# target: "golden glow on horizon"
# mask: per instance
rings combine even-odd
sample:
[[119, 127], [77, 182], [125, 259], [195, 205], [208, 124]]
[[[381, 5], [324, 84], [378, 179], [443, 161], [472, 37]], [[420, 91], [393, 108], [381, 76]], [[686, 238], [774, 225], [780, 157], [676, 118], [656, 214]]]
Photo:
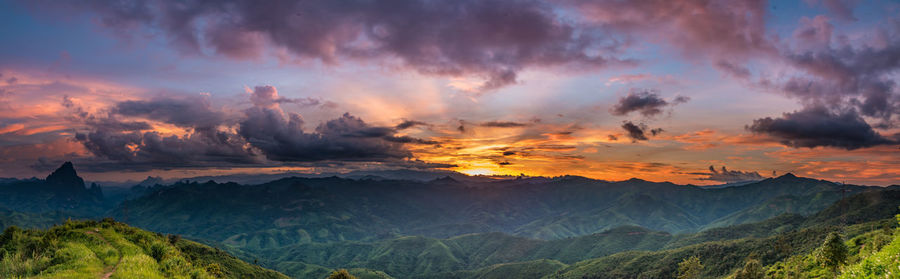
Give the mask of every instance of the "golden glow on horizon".
[[493, 171], [489, 169], [483, 168], [478, 168], [474, 169], [463, 169], [458, 171], [460, 172], [469, 175], [475, 176], [476, 175], [495, 175], [497, 174]]
[[[336, 114], [368, 107], [362, 118], [372, 125], [390, 127], [402, 119], [421, 120], [428, 123], [399, 131], [397, 135], [439, 142], [441, 145], [407, 144], [413, 159], [428, 163], [456, 165], [445, 169], [472, 175], [512, 175], [547, 176], [576, 175], [605, 180], [624, 180], [635, 177], [652, 181], [668, 181], [684, 184], [716, 184], [721, 182], [700, 179], [709, 166], [727, 166], [730, 170], [755, 171], [765, 177], [792, 171], [797, 175], [850, 183], [888, 185], [897, 184], [896, 174], [900, 172], [900, 151], [894, 146], [881, 146], [851, 150], [832, 148], [798, 149], [786, 147], [764, 136], [711, 128], [678, 131], [676, 127], [648, 141], [631, 142], [617, 125], [585, 123], [566, 118], [535, 120], [529, 114], [498, 118], [482, 116], [465, 119], [465, 129], [458, 129], [463, 121], [445, 115], [451, 107], [443, 101], [439, 91], [427, 89], [427, 94], [409, 98], [410, 103], [423, 104], [402, 109], [396, 103], [373, 97], [359, 98], [354, 102], [341, 102], [340, 110], [320, 110], [322, 119], [331, 119]], [[7, 167], [0, 176], [47, 175], [29, 167], [42, 158], [82, 158], [91, 156], [90, 152], [73, 138], [75, 133], [83, 132], [84, 124], [71, 117], [80, 110], [100, 116], [119, 100], [151, 100], [154, 96], [141, 90], [72, 77], [59, 80], [44, 76], [32, 77], [22, 72], [3, 72], [4, 76], [17, 76], [17, 84], [6, 86], [17, 91], [0, 100], [17, 104], [12, 110], [0, 111], [0, 116], [18, 120], [0, 125], [0, 134], [22, 144], [0, 148], [0, 163]], [[260, 167], [248, 165], [244, 167], [137, 172], [90, 173], [89, 178], [100, 180], [141, 179], [149, 174], [161, 174], [168, 177], [184, 177], [238, 173], [269, 173], [292, 170], [312, 173], [336, 171], [334, 169], [306, 167]], [[148, 122], [153, 128], [142, 132], [156, 132], [163, 136], [183, 137], [190, 134], [190, 129], [142, 117], [119, 119]], [[74, 87], [64, 92], [47, 91], [58, 82]], [[508, 127], [493, 127], [483, 124], [488, 121], [518, 123]], [[239, 113], [245, 104], [225, 105], [224, 110]], [[235, 126], [222, 126], [221, 131], [235, 132]], [[311, 130], [319, 119], [308, 121], [306, 129]], [[63, 104], [63, 95], [71, 102], [68, 106]], [[375, 96], [370, 92], [360, 92], [361, 96]], [[137, 146], [128, 146], [131, 152], [138, 152]], [[883, 134], [900, 133], [896, 128]]]

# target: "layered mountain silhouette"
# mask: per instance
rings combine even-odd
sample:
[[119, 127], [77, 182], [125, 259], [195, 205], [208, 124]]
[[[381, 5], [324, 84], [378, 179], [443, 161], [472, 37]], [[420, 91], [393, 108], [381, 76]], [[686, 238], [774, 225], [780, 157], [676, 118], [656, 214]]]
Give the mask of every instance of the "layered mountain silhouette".
[[90, 215], [102, 213], [105, 209], [103, 202], [104, 198], [100, 185], [92, 184], [90, 188], [86, 188], [84, 180], [79, 176], [71, 162], [66, 162], [44, 179], [8, 180], [0, 185], [0, 206], [12, 210], [30, 212], [69, 211], [77, 215]]
[[[900, 194], [894, 187], [873, 187], [848, 185], [788, 175], [724, 187], [701, 187], [636, 179], [614, 182], [571, 176], [548, 178], [491, 179], [444, 174], [430, 177], [419, 172], [376, 172], [324, 177], [288, 177], [257, 184], [183, 181], [171, 184], [153, 176], [130, 187], [87, 187], [72, 163], [66, 162], [44, 179], [0, 179], [0, 225], [47, 227], [68, 218], [98, 218], [110, 216], [141, 228], [167, 234], [177, 234], [219, 247], [247, 261], [253, 261], [298, 278], [324, 277], [334, 268], [350, 268], [352, 273], [368, 278], [553, 278], [629, 278], [636, 273], [656, 278], [670, 278], [682, 256], [699, 253], [711, 261], [722, 258], [706, 272], [709, 277], [721, 277], [740, 265], [748, 252], [764, 255], [767, 265], [791, 255], [778, 252], [772, 243], [787, 242], [799, 253], [809, 252], [834, 227], [858, 224], [871, 230], [898, 213]], [[848, 233], [861, 234], [864, 229], [854, 229]]]
[[826, 181], [798, 177], [790, 174], [745, 185], [718, 189], [644, 181], [639, 179], [611, 182], [575, 177], [555, 179], [529, 179], [488, 182], [468, 182], [450, 178], [441, 178], [426, 182], [408, 180], [328, 178], [286, 178], [258, 185], [244, 185], [233, 183], [178, 183], [153, 189], [152, 193], [127, 202], [127, 208], [115, 208], [110, 213], [118, 219], [126, 218], [136, 225], [153, 230], [172, 232], [241, 245], [265, 247], [307, 242], [327, 242], [349, 240], [369, 241], [403, 235], [418, 235], [441, 238], [469, 233], [500, 232], [524, 237], [549, 240], [597, 233], [622, 226], [638, 226], [671, 233], [695, 232], [707, 228], [765, 220], [783, 213], [809, 214], [819, 211], [845, 195], [865, 191], [871, 187], [842, 185]]

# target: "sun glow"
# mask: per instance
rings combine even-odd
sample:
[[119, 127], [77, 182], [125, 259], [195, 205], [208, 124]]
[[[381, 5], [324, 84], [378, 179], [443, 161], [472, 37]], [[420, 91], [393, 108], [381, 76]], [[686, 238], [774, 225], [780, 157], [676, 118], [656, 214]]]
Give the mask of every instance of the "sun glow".
[[458, 171], [461, 172], [465, 174], [474, 176], [475, 175], [495, 175], [496, 173], [492, 170], [484, 168], [478, 168], [474, 169], [470, 169], [462, 170]]

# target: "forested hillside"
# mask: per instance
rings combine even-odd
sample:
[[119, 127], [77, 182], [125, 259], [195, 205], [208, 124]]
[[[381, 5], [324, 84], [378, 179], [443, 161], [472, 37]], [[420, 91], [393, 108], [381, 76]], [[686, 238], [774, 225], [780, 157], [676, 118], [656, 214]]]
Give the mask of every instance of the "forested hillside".
[[287, 278], [282, 274], [246, 263], [218, 249], [210, 247], [172, 235], [167, 236], [138, 229], [108, 219], [101, 221], [68, 221], [63, 224], [44, 230], [22, 229], [14, 226], [6, 228], [0, 238], [0, 275], [5, 278], [11, 277], [40, 278]]
[[[150, 193], [119, 205], [111, 213], [114, 217], [151, 230], [168, 232], [225, 242], [231, 245], [259, 249], [306, 243], [352, 240], [369, 241], [407, 235], [444, 238], [471, 233], [496, 232], [537, 239], [556, 239], [593, 234], [623, 226], [637, 226], [675, 234], [693, 232], [706, 228], [760, 221], [785, 213], [812, 214], [841, 198], [843, 189], [847, 195], [871, 189], [867, 187], [841, 185], [829, 182], [787, 175], [742, 186], [714, 189], [637, 180], [610, 182], [571, 177], [548, 180], [513, 180], [494, 182], [463, 182], [448, 178], [425, 182], [397, 180], [356, 180], [340, 178], [287, 178], [259, 185], [243, 185], [232, 183], [182, 183], [156, 188]], [[788, 205], [780, 201], [790, 199]]]
[[[753, 257], [750, 265], [768, 269], [815, 251], [830, 233], [838, 230], [846, 240], [868, 235], [877, 228], [890, 227], [900, 201], [900, 189], [846, 185], [788, 175], [749, 183], [711, 188], [636, 180], [610, 182], [577, 177], [506, 179], [502, 180], [440, 178], [428, 181], [390, 179], [369, 175], [357, 178], [285, 178], [257, 185], [208, 182], [181, 182], [170, 185], [144, 184], [107, 191], [111, 197], [105, 197], [99, 185], [88, 189], [69, 163], [44, 179], [4, 180], [0, 188], [18, 199], [0, 198], [0, 205], [14, 208], [0, 211], [0, 225], [43, 229], [70, 219], [99, 219], [108, 215], [156, 234], [108, 221], [71, 222], [45, 231], [9, 229], [9, 235], [35, 241], [9, 246], [4, 273], [25, 276], [63, 272], [91, 277], [111, 268], [112, 250], [140, 261], [150, 276], [205, 276], [214, 272], [213, 261], [227, 274], [271, 274], [243, 262], [253, 262], [296, 278], [322, 278], [343, 267], [359, 278], [673, 278], [684, 259], [693, 257], [705, 268], [696, 270], [703, 279], [734, 275]], [[71, 251], [98, 258], [83, 265], [72, 265], [54, 251]], [[120, 247], [98, 241], [94, 236], [121, 239], [132, 244]], [[212, 248], [179, 238], [164, 246], [169, 239], [161, 234], [180, 235], [217, 248]], [[23, 250], [29, 243], [44, 243], [43, 250]], [[20, 199], [47, 200], [46, 204], [32, 205]], [[160, 246], [171, 253], [160, 256]]]
[[749, 256], [768, 267], [794, 256], [813, 252], [831, 232], [841, 232], [848, 239], [896, 227], [894, 216], [900, 212], [900, 191], [889, 190], [868, 192], [849, 197], [816, 214], [807, 217], [787, 214], [760, 222], [706, 230], [698, 233], [673, 235], [637, 227], [624, 227], [597, 234], [551, 241], [522, 238], [499, 233], [468, 235], [445, 239], [436, 239], [421, 237], [407, 237], [375, 242], [356, 242], [314, 243], [253, 251], [260, 256], [271, 260], [273, 267], [300, 278], [308, 277], [313, 267], [349, 267], [379, 270], [398, 278], [483, 278], [487, 273], [496, 274], [498, 268], [528, 270], [531, 275], [524, 278], [674, 278], [680, 261], [695, 255], [704, 265], [701, 278], [716, 278], [728, 276], [743, 266]]

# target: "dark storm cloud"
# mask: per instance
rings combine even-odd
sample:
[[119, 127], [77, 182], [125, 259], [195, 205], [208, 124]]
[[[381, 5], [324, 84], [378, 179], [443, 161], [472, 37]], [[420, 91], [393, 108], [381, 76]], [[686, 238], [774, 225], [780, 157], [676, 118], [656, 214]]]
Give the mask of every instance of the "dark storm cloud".
[[[131, 34], [139, 27], [149, 27], [162, 31], [179, 50], [199, 55], [207, 48], [220, 55], [241, 59], [258, 57], [268, 44], [282, 48], [296, 57], [316, 59], [329, 64], [349, 59], [398, 59], [409, 68], [424, 74], [444, 76], [477, 76], [486, 79], [478, 90], [485, 91], [516, 83], [519, 71], [528, 68], [564, 66], [582, 69], [596, 69], [615, 64], [635, 64], [629, 60], [621, 60], [615, 57], [622, 43], [595, 26], [573, 23], [562, 18], [549, 3], [529, 0], [515, 1], [488, 0], [390, 1], [266, 1], [192, 1], [182, 2], [141, 0], [124, 2], [98, 1], [70, 5], [66, 11], [87, 9], [95, 14], [101, 24], [125, 34]], [[59, 2], [47, 2], [46, 9], [58, 8]]]
[[[795, 97], [806, 107], [821, 106], [844, 110], [854, 109], [863, 116], [876, 119], [875, 127], [884, 128], [896, 127], [900, 120], [900, 99], [894, 75], [900, 68], [900, 22], [896, 17], [885, 20], [874, 30], [865, 36], [853, 35], [865, 40], [853, 40], [850, 36], [839, 34], [826, 17], [804, 18], [792, 37], [780, 39], [766, 30], [767, 11], [770, 5], [765, 1], [707, 1], [703, 0], [671, 1], [610, 1], [564, 0], [560, 2], [578, 8], [573, 10], [588, 20], [605, 26], [609, 29], [652, 40], [661, 40], [683, 51], [686, 56], [704, 58], [721, 71], [740, 80], [750, 81], [753, 75], [748, 64], [760, 60], [789, 65], [798, 71], [773, 79], [769, 76], [762, 76], [756, 84]], [[853, 15], [854, 0], [808, 0], [809, 4], [827, 9], [832, 16], [841, 20], [857, 20]], [[624, 114], [628, 109], [614, 110], [614, 113]], [[647, 113], [655, 113], [651, 106]]]
[[768, 135], [783, 144], [792, 147], [799, 148], [803, 147], [812, 148], [821, 146], [842, 148], [849, 150], [886, 144], [897, 144], [896, 140], [887, 139], [874, 130], [855, 110], [833, 111], [820, 106], [806, 108], [802, 110], [784, 114], [778, 118], [768, 117], [754, 120], [746, 129], [755, 133]]
[[212, 167], [256, 164], [261, 163], [252, 151], [243, 147], [243, 141], [232, 134], [221, 132], [195, 133], [184, 136], [165, 136], [155, 132], [116, 132], [105, 130], [96, 130], [88, 133], [76, 135], [76, 140], [80, 142], [95, 156], [117, 162], [120, 169], [130, 169], [143, 170], [157, 168], [197, 167]]
[[480, 124], [480, 126], [485, 127], [507, 128], [511, 128], [522, 127], [528, 126], [530, 124], [524, 123], [505, 121], [488, 121], [490, 122], [485, 122]]
[[[648, 133], [653, 136], [661, 134], [664, 130], [660, 128], [649, 129], [646, 124], [642, 123], [636, 124], [630, 121], [624, 121], [622, 127], [626, 132], [626, 136], [632, 140], [632, 142], [643, 141], [648, 140]], [[618, 140], [618, 137], [615, 135], [607, 135], [608, 139], [614, 141]]]
[[[243, 115], [227, 117], [225, 112], [211, 107], [205, 98], [160, 98], [149, 100], [133, 100], [120, 102], [105, 110], [108, 114], [100, 116], [88, 114], [65, 97], [62, 104], [71, 110], [87, 129], [76, 134], [75, 139], [94, 155], [96, 160], [84, 163], [93, 170], [102, 171], [121, 169], [140, 170], [190, 167], [196, 168], [274, 165], [278, 162], [303, 162], [313, 164], [333, 164], [348, 161], [374, 161], [397, 164], [423, 165], [408, 160], [412, 155], [405, 145], [412, 144], [438, 145], [440, 142], [398, 135], [396, 128], [369, 125], [359, 118], [348, 114], [322, 123], [309, 133], [303, 130], [304, 121], [299, 114], [283, 112], [279, 104], [291, 103], [290, 99], [279, 97], [273, 86], [259, 86], [251, 93], [250, 100], [253, 106], [243, 111]], [[187, 128], [187, 134], [179, 136], [160, 134], [146, 121], [120, 121], [122, 116], [163, 122]]]
[[750, 171], [729, 170], [724, 166], [719, 170], [715, 169], [714, 166], [709, 166], [709, 173], [699, 172], [692, 174], [707, 176], [699, 178], [699, 180], [703, 180], [716, 181], [726, 183], [740, 182], [744, 181], [761, 180], [764, 178], [758, 172]]
[[628, 133], [626, 135], [634, 141], [639, 141], [648, 140], [645, 134], [644, 129], [646, 129], [643, 124], [639, 125], [636, 125], [630, 121], [626, 121], [621, 127]]
[[855, 110], [864, 117], [873, 118], [880, 122], [876, 126], [886, 128], [895, 126], [900, 115], [900, 99], [894, 75], [900, 68], [900, 22], [895, 18], [889, 20], [870, 34], [872, 39], [860, 44], [850, 44], [846, 36], [838, 34], [828, 18], [822, 15], [811, 19], [805, 18], [801, 21], [801, 25], [793, 34], [794, 43], [792, 48], [782, 50], [782, 58], [803, 73], [780, 80], [762, 79], [759, 84], [784, 93], [799, 100], [807, 106], [823, 106], [844, 110]]
[[116, 104], [112, 109], [112, 113], [124, 116], [139, 117], [160, 121], [181, 127], [200, 128], [198, 127], [209, 128], [222, 124], [225, 120], [225, 114], [211, 108], [209, 102], [203, 98], [187, 98], [183, 99], [167, 98], [157, 98], [147, 101], [140, 100], [124, 101]]
[[646, 117], [651, 117], [660, 114], [666, 106], [684, 103], [690, 100], [687, 96], [677, 96], [671, 103], [665, 100], [658, 95], [658, 92], [651, 90], [646, 90], [640, 91], [632, 90], [628, 95], [619, 99], [618, 103], [613, 106], [610, 110], [610, 113], [614, 115], [621, 116], [626, 115], [632, 112], [637, 112]]
[[386, 136], [382, 138], [388, 141], [402, 143], [418, 144], [433, 145], [437, 145], [441, 143], [438, 141], [428, 140], [406, 136]]
[[395, 129], [400, 130], [411, 128], [415, 126], [428, 126], [429, 124], [425, 122], [412, 120], [405, 120], [399, 124], [395, 125]]
[[315, 133], [305, 133], [302, 128], [304, 122], [298, 114], [290, 114], [286, 120], [280, 111], [256, 107], [246, 111], [247, 117], [239, 124], [238, 133], [251, 144], [262, 151], [268, 159], [278, 161], [295, 161], [302, 162], [332, 160], [381, 161], [385, 160], [409, 158], [411, 154], [401, 142], [384, 139], [392, 135], [388, 130], [370, 126], [357, 117], [347, 114], [337, 119], [328, 121], [320, 125], [315, 129]]
[[822, 52], [812, 52], [798, 53], [788, 56], [792, 63], [813, 75], [812, 77], [793, 77], [781, 85], [781, 90], [791, 96], [797, 97], [808, 103], [822, 103], [834, 106], [855, 106], [864, 116], [879, 118], [890, 122], [894, 116], [900, 114], [900, 97], [896, 92], [896, 83], [889, 75], [900, 68], [900, 39], [896, 44], [884, 49], [866, 49], [856, 50], [852, 49], [830, 50]]
[[130, 131], [151, 130], [152, 126], [148, 123], [143, 121], [120, 121], [113, 118], [108, 117], [102, 118], [88, 117], [85, 121], [86, 124], [96, 129], [102, 129], [108, 131]]
[[625, 115], [631, 112], [639, 111], [643, 116], [653, 116], [661, 113], [663, 108], [669, 103], [658, 96], [657, 92], [647, 91], [640, 91], [636, 92], [632, 91], [626, 96], [619, 99], [618, 103], [611, 108], [610, 112], [614, 115]]
[[[893, 142], [878, 134], [873, 128], [890, 129], [900, 123], [900, 99], [895, 76], [900, 67], [900, 22], [897, 17], [889, 19], [870, 33], [866, 35], [868, 39], [859, 43], [850, 41], [847, 36], [838, 33], [828, 17], [817, 16], [813, 18], [803, 18], [792, 36], [793, 42], [781, 48], [779, 59], [798, 70], [797, 74], [777, 79], [762, 78], [757, 84], [799, 100], [806, 107], [800, 111], [786, 114], [782, 117], [758, 119], [748, 128], [758, 132], [772, 135], [788, 146], [801, 147], [832, 146], [849, 150]], [[853, 16], [847, 10], [838, 7], [848, 3], [844, 1], [821, 1], [831, 12]]]

